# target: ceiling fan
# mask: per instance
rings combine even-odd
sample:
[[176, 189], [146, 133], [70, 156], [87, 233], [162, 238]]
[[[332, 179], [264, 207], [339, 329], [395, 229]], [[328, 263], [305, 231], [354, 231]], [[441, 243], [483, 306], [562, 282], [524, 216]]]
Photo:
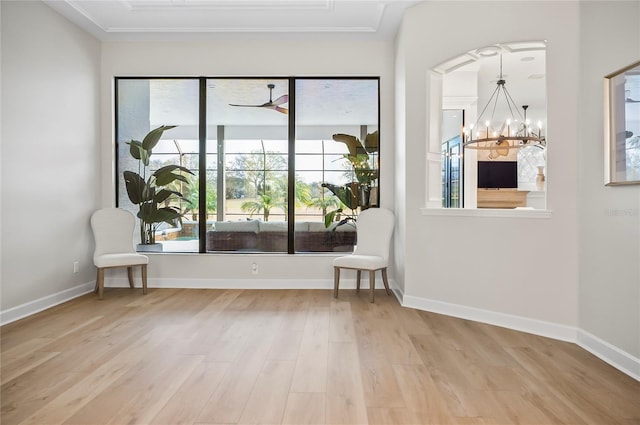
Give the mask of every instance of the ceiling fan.
[[229, 104], [230, 106], [241, 107], [256, 107], [263, 108], [272, 109], [284, 114], [288, 114], [288, 108], [279, 106], [288, 103], [288, 95], [283, 95], [272, 101], [272, 92], [275, 87], [275, 84], [268, 84], [267, 86], [270, 91], [269, 97], [269, 101], [265, 103], [258, 105], [236, 104]]

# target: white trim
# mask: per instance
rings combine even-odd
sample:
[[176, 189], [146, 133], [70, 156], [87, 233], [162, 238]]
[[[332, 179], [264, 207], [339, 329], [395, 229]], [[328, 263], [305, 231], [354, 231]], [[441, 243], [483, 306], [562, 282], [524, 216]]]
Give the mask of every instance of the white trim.
[[478, 98], [477, 96], [443, 96], [442, 105], [442, 109], [468, 109], [473, 104], [477, 102]]
[[[225, 279], [216, 278], [206, 279], [157, 278], [148, 278], [148, 288], [169, 288], [192, 289], [303, 289], [334, 289], [334, 284], [333, 279], [236, 279], [235, 278]], [[105, 280], [105, 287], [129, 287], [128, 279], [125, 277], [116, 277]], [[344, 279], [340, 278], [340, 289], [356, 289], [356, 282], [354, 278]], [[361, 288], [368, 289], [368, 279], [361, 279]], [[381, 280], [376, 279], [376, 288], [379, 289], [383, 288]], [[140, 289], [140, 282], [136, 280], [136, 287]], [[390, 280], [390, 284], [393, 288], [394, 282]]]
[[93, 291], [96, 283], [93, 281], [52, 294], [0, 312], [0, 325], [4, 325], [26, 317], [50, 308]]
[[552, 214], [552, 210], [528, 209], [500, 209], [482, 208], [478, 209], [470, 208], [421, 208], [420, 211], [423, 216], [444, 216], [467, 217], [491, 217], [514, 218], [523, 218], [546, 219], [551, 218]]
[[374, 33], [378, 30], [372, 26], [361, 26], [339, 27], [325, 26], [303, 27], [291, 27], [280, 26], [276, 27], [198, 27], [108, 27], [105, 32], [110, 33], [155, 33], [159, 32], [166, 33], [193, 33], [197, 34], [202, 33], [305, 33]]
[[622, 372], [639, 381], [640, 381], [640, 359], [622, 350], [586, 331], [579, 329], [578, 332], [577, 345], [578, 345]]
[[[224, 279], [219, 278], [203, 279], [163, 278], [148, 278], [148, 288], [155, 288], [203, 289], [333, 289], [333, 280], [329, 279], [239, 279], [234, 278]], [[105, 280], [105, 287], [129, 287], [129, 283], [127, 277], [118, 277]], [[341, 279], [340, 284], [340, 288], [349, 288], [351, 283], [355, 289], [355, 280], [345, 279]], [[136, 280], [136, 287], [140, 288], [140, 282]]]
[[640, 382], [640, 359], [601, 339], [579, 328], [535, 319], [502, 313], [455, 304], [406, 295], [405, 296], [397, 285], [394, 290], [403, 307], [413, 308], [493, 325], [555, 339], [574, 343], [634, 379]]
[[[160, 1], [153, 1], [133, 3], [126, 0], [121, 1], [128, 11], [163, 11], [204, 10], [227, 11], [225, 10], [238, 11], [308, 11], [312, 10], [321, 11], [333, 11], [335, 0], [282, 0], [273, 2], [267, 2], [259, 0], [241, 2], [233, 0], [210, 2], [195, 2], [191, 3], [179, 2], [174, 1], [169, 3]], [[74, 3], [72, 0], [66, 0], [70, 3]]]
[[390, 281], [391, 289], [395, 296], [398, 301], [401, 305], [406, 307], [403, 303], [404, 293], [403, 289], [399, 287], [395, 281]]
[[569, 342], [576, 342], [577, 338], [577, 330], [575, 327], [519, 316], [455, 304], [439, 301], [426, 299], [408, 295], [404, 295], [403, 300], [403, 306], [465, 319], [489, 324]]

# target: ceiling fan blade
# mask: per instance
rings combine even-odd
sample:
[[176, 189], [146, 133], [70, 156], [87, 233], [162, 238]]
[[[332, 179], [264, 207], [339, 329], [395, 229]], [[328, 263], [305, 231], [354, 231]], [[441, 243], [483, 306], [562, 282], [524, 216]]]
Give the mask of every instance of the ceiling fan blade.
[[258, 106], [270, 108], [274, 106], [281, 105], [288, 102], [288, 95], [284, 95], [274, 100], [276, 101], [267, 102]]
[[276, 110], [277, 111], [284, 114], [288, 114], [288, 109], [278, 106], [288, 102], [289, 96], [287, 95], [283, 95], [279, 97], [274, 101], [271, 100], [271, 92], [275, 86], [272, 85], [267, 86], [270, 90], [270, 101], [259, 105], [237, 104], [229, 104], [229, 106], [244, 107], [254, 107], [258, 108], [259, 107]]
[[268, 104], [256, 105], [234, 104], [229, 104], [229, 106], [240, 107], [244, 107], [263, 108], [272, 109], [282, 113], [284, 114], [288, 114], [288, 109], [275, 105]]
[[266, 105], [260, 105], [265, 108], [274, 110], [284, 114], [288, 114], [288, 109], [275, 105], [270, 105], [264, 104]]
[[273, 105], [280, 105], [284, 104], [288, 102], [289, 96], [287, 95], [283, 95], [281, 96], [272, 102], [270, 103]]
[[229, 104], [229, 106], [242, 107], [263, 107], [267, 104], [260, 105], [256, 105], [240, 104]]

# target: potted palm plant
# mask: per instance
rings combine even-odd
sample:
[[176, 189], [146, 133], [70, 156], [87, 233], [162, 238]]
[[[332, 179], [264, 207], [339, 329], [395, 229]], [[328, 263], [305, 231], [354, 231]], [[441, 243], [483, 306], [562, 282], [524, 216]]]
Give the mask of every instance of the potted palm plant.
[[377, 193], [371, 193], [377, 189], [373, 183], [378, 177], [378, 170], [373, 167], [370, 160], [372, 154], [378, 151], [379, 144], [378, 131], [368, 134], [362, 142], [355, 136], [344, 134], [333, 134], [334, 141], [345, 143], [350, 153], [343, 155], [350, 163], [353, 170], [354, 181], [341, 186], [325, 183], [321, 185], [330, 190], [340, 201], [345, 207], [351, 210], [351, 214], [345, 214], [342, 207], [325, 213], [325, 226], [329, 227], [334, 220], [341, 215], [345, 217], [339, 221], [338, 226], [350, 221], [355, 222], [356, 218], [355, 210], [359, 207], [363, 209], [369, 208], [372, 204], [372, 198], [377, 199]]
[[174, 227], [181, 222], [183, 214], [179, 207], [170, 203], [181, 200], [189, 202], [180, 192], [171, 188], [173, 182], [182, 182], [188, 185], [190, 180], [182, 173], [193, 174], [189, 169], [178, 165], [166, 165], [150, 173], [149, 169], [150, 161], [153, 149], [157, 144], [165, 131], [173, 128], [176, 126], [161, 126], [150, 131], [141, 142], [136, 140], [125, 142], [129, 145], [131, 156], [138, 161], [138, 172], [124, 170], [123, 175], [128, 196], [131, 202], [139, 208], [137, 215], [140, 221], [140, 243], [137, 250], [144, 251], [162, 251], [162, 245], [155, 242], [155, 234], [159, 224], [166, 223]]

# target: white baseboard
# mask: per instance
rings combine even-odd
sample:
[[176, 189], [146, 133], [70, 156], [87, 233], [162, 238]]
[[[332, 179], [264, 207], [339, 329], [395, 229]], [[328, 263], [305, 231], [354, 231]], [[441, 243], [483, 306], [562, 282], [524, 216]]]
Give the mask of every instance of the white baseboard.
[[640, 359], [581, 329], [565, 325], [481, 309], [466, 306], [405, 295], [399, 288], [395, 288], [396, 295], [403, 306], [498, 326], [564, 341], [575, 343], [610, 365], [640, 382]]
[[626, 374], [640, 382], [640, 359], [633, 356], [588, 332], [579, 328], [578, 335], [577, 344], [584, 349]]
[[396, 298], [400, 304], [404, 306], [403, 302], [404, 294], [403, 290], [397, 284], [394, 280], [390, 280], [390, 286], [393, 293]]
[[[212, 279], [194, 279], [150, 278], [148, 281], [148, 288], [173, 288], [196, 289], [333, 289], [334, 285], [333, 279], [220, 279], [216, 278]], [[105, 281], [105, 287], [129, 287], [128, 277], [114, 277]], [[356, 280], [352, 278], [344, 279], [340, 278], [340, 289], [356, 289]], [[400, 302], [401, 301], [396, 292], [397, 286], [391, 278], [389, 284], [394, 293]], [[368, 289], [368, 279], [361, 280], [361, 288]], [[376, 285], [377, 290], [383, 288], [381, 281], [377, 281]], [[141, 282], [137, 279], [134, 284], [139, 287]]]
[[575, 343], [577, 339], [577, 329], [573, 327], [545, 321], [502, 313], [471, 307], [439, 301], [431, 300], [418, 297], [405, 295], [403, 298], [403, 306], [410, 307], [422, 310], [470, 320], [503, 327], [546, 337]]
[[0, 312], [0, 325], [4, 325], [34, 314], [52, 307], [93, 291], [95, 286], [95, 281], [85, 283], [33, 301]]
[[[148, 288], [173, 288], [196, 289], [333, 289], [334, 284], [332, 279], [221, 279], [217, 278], [207, 279], [194, 279], [150, 278], [148, 281]], [[125, 277], [112, 278], [105, 282], [105, 287], [129, 287], [128, 279]], [[356, 286], [355, 279], [340, 279], [340, 288], [349, 289], [354, 289]], [[135, 283], [137, 287], [140, 287], [139, 278]], [[361, 284], [367, 288], [368, 283], [364, 282]]]

